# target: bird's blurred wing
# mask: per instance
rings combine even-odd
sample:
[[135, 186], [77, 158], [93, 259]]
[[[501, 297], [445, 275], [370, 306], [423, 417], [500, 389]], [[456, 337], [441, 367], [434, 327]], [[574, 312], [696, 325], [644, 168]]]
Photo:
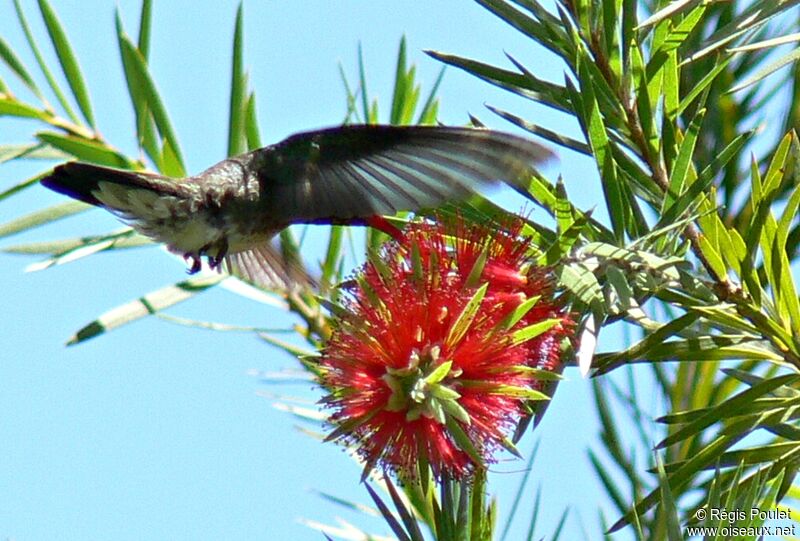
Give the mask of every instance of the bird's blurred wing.
[[283, 256], [275, 239], [256, 246], [248, 250], [229, 254], [225, 258], [226, 270], [232, 275], [252, 284], [268, 290], [288, 291], [298, 288], [314, 288], [316, 284], [315, 280], [308, 274], [301, 261], [297, 261], [290, 256]]
[[520, 186], [534, 164], [543, 162], [552, 155], [546, 148], [521, 137], [484, 129], [443, 127], [345, 126], [297, 134], [272, 147], [262, 150], [256, 161], [264, 202], [270, 215], [287, 223], [343, 223], [374, 215], [393, 214], [400, 210], [417, 210], [437, 207], [445, 202], [466, 198], [478, 188], [500, 182]]

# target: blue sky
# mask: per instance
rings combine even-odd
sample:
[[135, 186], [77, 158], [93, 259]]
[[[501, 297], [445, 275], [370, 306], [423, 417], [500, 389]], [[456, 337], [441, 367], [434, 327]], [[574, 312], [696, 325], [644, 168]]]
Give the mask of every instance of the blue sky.
[[[310, 384], [278, 387], [264, 383], [251, 372], [294, 369], [294, 360], [250, 335], [189, 329], [150, 318], [75, 347], [63, 347], [74, 331], [108, 309], [185, 277], [182, 263], [155, 247], [96, 256], [38, 273], [22, 273], [36, 259], [0, 254], [0, 274], [4, 278], [0, 410], [0, 537], [21, 540], [76, 539], [323, 539], [321, 534], [300, 523], [301, 518], [336, 525], [337, 516], [383, 536], [390, 533], [380, 520], [368, 519], [323, 500], [316, 490], [369, 504], [355, 463], [333, 444], [322, 444], [297, 430], [294, 418], [273, 408], [264, 392], [298, 395], [312, 402], [320, 395]], [[294, 132], [340, 123], [345, 114], [345, 98], [337, 64], [355, 81], [357, 44], [362, 43], [370, 89], [387, 112], [398, 42], [404, 33], [423, 85], [430, 88], [441, 66], [420, 51], [433, 48], [508, 66], [505, 50], [546, 78], [562, 80], [561, 68], [549, 55], [476, 4], [455, 0], [410, 3], [397, 0], [364, 2], [245, 2], [245, 63], [257, 95], [262, 140], [272, 143]], [[197, 172], [225, 157], [230, 60], [236, 1], [198, 2], [155, 2], [150, 68], [172, 117], [190, 172]], [[520, 516], [528, 514], [538, 485], [544, 499], [536, 536], [551, 534], [566, 505], [573, 510], [564, 539], [581, 538], [579, 523], [599, 537], [597, 505], [602, 496], [586, 456], [586, 447], [597, 431], [589, 384], [571, 369], [541, 427], [521, 443], [526, 455], [541, 440]], [[136, 154], [131, 111], [117, 51], [113, 19], [116, 2], [52, 0], [80, 59], [103, 137], [125, 152]], [[484, 108], [486, 102], [576, 135], [577, 129], [554, 113], [451, 69], [441, 85], [441, 121], [461, 125], [473, 112], [493, 128], [516, 130]], [[278, 310], [217, 289], [172, 310], [173, 315], [245, 325], [287, 328], [291, 322]], [[589, 209], [601, 202], [591, 161], [561, 151], [561, 160], [546, 170], [552, 179], [561, 173], [579, 205]], [[95, 210], [71, 220], [2, 241], [0, 245], [104, 232], [120, 227], [112, 216]], [[492, 470], [491, 490], [500, 497], [501, 518], [507, 514], [525, 463], [505, 459]], [[64, 198], [38, 187], [0, 204], [0, 223]], [[10, 0], [2, 0], [0, 32], [30, 67], [34, 64], [17, 24]], [[41, 163], [0, 167], [0, 191], [41, 170]], [[32, 125], [0, 118], [1, 144], [29, 141]], [[118, 2], [128, 34], [137, 33], [139, 1]], [[36, 35], [46, 36], [34, 2], [23, 2]], [[508, 539], [520, 539], [527, 526], [523, 518]]]

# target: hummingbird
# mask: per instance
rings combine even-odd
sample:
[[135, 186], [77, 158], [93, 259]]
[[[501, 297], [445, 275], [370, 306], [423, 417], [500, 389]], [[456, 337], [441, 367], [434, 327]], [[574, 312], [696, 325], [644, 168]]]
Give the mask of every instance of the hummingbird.
[[203, 257], [211, 269], [227, 270], [266, 287], [291, 283], [286, 263], [270, 239], [291, 224], [330, 224], [371, 226], [397, 237], [400, 231], [382, 217], [404, 210], [417, 212], [467, 198], [478, 189], [501, 181], [521, 189], [532, 167], [553, 155], [545, 147], [519, 136], [481, 128], [430, 126], [348, 125], [293, 134], [279, 143], [226, 159], [196, 175], [178, 179], [147, 172], [118, 169], [73, 161], [58, 166], [40, 182], [47, 188], [114, 213], [140, 233], [166, 245], [169, 251], [183, 256], [190, 265], [187, 272], [196, 273], [202, 268]]

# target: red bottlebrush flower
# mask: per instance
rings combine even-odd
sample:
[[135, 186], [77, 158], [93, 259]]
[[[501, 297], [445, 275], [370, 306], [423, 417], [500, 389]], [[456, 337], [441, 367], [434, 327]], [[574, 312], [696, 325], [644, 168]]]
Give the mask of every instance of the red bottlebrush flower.
[[523, 220], [518, 219], [502, 230], [459, 222], [451, 228], [437, 222], [409, 224], [401, 240], [390, 243], [364, 266], [350, 290], [321, 360], [323, 386], [331, 392], [323, 401], [335, 411], [330, 418], [337, 427], [329, 438], [354, 443], [369, 469], [379, 464], [413, 478], [418, 465], [429, 464], [437, 477], [445, 473], [460, 478], [491, 459], [499, 446], [511, 447], [506, 437], [523, 413], [523, 402], [541, 397], [535, 368], [551, 370], [558, 364], [563, 339], [571, 333], [572, 321], [555, 302], [553, 285], [546, 270], [530, 265], [530, 241], [522, 236]]

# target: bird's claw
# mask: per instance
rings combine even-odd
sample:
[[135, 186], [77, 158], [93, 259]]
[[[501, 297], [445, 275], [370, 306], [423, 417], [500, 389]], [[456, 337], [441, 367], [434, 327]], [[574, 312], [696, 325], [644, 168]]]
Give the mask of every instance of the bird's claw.
[[187, 274], [195, 274], [201, 270], [202, 266], [202, 258], [206, 257], [209, 268], [213, 270], [219, 270], [227, 254], [227, 241], [223, 240], [217, 250], [215, 255], [210, 254], [209, 250], [213, 247], [209, 244], [202, 247], [198, 253], [188, 253], [184, 254], [184, 259], [188, 261], [191, 260], [191, 266], [187, 270]]
[[202, 256], [194, 254], [188, 253], [183, 255], [185, 261], [191, 260], [191, 266], [186, 269], [187, 274], [193, 275], [197, 273], [201, 270], [202, 266]]

